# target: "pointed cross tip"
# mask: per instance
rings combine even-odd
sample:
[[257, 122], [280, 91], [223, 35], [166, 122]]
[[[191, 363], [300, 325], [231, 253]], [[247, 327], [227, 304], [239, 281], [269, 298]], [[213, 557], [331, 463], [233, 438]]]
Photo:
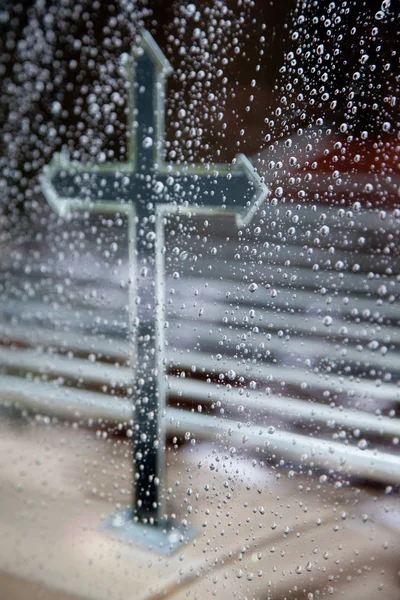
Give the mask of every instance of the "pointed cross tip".
[[253, 164], [251, 160], [245, 155], [245, 154], [241, 153], [236, 155], [236, 164], [241, 165], [246, 174], [250, 181], [251, 181], [259, 187], [265, 189], [267, 188], [263, 178], [261, 178], [257, 168]]
[[121, 57], [121, 62], [122, 66], [126, 66], [131, 58], [134, 62], [143, 52], [148, 55], [157, 69], [165, 75], [169, 75], [173, 71], [172, 67], [159, 46], [148, 30], [142, 29], [140, 33], [130, 53], [131, 54], [124, 53]]
[[44, 167], [43, 172], [47, 178], [53, 179], [52, 178], [55, 172], [61, 169], [66, 169], [72, 166], [68, 150], [64, 149], [60, 151], [54, 153], [49, 164]]

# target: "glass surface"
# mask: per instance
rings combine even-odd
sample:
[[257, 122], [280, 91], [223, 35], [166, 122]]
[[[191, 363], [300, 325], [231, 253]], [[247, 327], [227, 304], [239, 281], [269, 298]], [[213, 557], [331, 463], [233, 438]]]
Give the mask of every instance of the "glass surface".
[[395, 2], [229, 1], [197, 2], [5, 1], [0, 8], [1, 43], [0, 366], [0, 599], [238, 599], [399, 598], [400, 373], [399, 234], [400, 230], [399, 15]]

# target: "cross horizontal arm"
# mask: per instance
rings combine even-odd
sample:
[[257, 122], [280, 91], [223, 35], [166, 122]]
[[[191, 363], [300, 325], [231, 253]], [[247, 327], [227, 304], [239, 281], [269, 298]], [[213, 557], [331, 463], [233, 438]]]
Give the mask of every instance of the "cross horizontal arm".
[[240, 213], [245, 212], [260, 193], [256, 183], [248, 178], [245, 172], [229, 174], [219, 174], [214, 171], [207, 174], [186, 173], [145, 173], [103, 172], [99, 170], [76, 170], [72, 168], [56, 170], [51, 180], [51, 184], [56, 194], [56, 200], [60, 205], [72, 199], [86, 203], [89, 211], [95, 204], [106, 202], [131, 202], [135, 204], [138, 215], [147, 214], [155, 204], [164, 203], [173, 205], [190, 204], [193, 208], [207, 206], [222, 210]]

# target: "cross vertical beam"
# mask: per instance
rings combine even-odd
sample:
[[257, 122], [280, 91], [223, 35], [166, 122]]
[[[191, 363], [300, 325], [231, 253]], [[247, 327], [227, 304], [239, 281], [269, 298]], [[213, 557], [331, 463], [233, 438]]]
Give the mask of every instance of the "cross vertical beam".
[[[149, 190], [145, 186], [135, 185], [139, 232], [135, 258], [137, 266], [134, 303], [136, 310], [132, 331], [133, 336], [136, 341], [134, 391], [135, 418], [133, 455], [135, 481], [133, 503], [133, 515], [138, 522], [156, 525], [166, 525], [166, 514], [163, 487], [165, 468], [165, 436], [162, 413], [165, 409], [165, 394], [160, 391], [165, 376], [163, 316], [164, 312], [164, 260], [162, 252], [164, 233], [160, 220], [156, 218], [158, 195], [153, 184]], [[147, 43], [147, 53], [142, 46], [136, 50], [133, 61], [128, 61], [126, 67], [133, 75], [130, 81], [129, 107], [131, 111], [128, 125], [130, 138], [129, 158], [135, 178], [148, 177], [154, 180], [162, 158], [159, 154], [162, 138], [164, 134], [163, 105], [158, 102], [159, 94], [157, 88], [161, 86], [159, 66], [162, 65], [162, 81], [171, 69], [163, 56], [157, 56], [159, 50], [147, 32], [142, 32]]]
[[162, 376], [163, 330], [160, 326], [160, 316], [164, 302], [163, 294], [164, 266], [162, 250], [163, 234], [158, 223], [153, 239], [147, 246], [147, 253], [139, 252], [137, 261], [138, 267], [136, 289], [138, 293], [135, 299], [137, 311], [133, 330], [137, 343], [137, 349], [134, 390], [135, 414], [134, 459], [135, 485], [133, 514], [142, 522], [148, 522], [159, 525], [165, 513], [162, 500], [163, 492], [160, 481], [164, 479], [164, 463], [163, 459], [165, 440], [160, 436], [159, 425], [165, 405], [165, 397], [160, 391], [160, 384]]

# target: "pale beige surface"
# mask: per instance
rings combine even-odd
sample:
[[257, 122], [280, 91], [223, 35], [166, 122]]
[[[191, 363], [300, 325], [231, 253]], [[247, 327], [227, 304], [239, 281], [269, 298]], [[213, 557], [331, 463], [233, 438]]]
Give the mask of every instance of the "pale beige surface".
[[62, 424], [24, 426], [18, 421], [3, 420], [0, 432], [0, 570], [2, 574], [0, 600], [17, 598], [65, 600], [70, 597], [94, 599], [207, 598], [306, 598], [310, 592], [316, 597], [399, 599], [400, 537], [394, 529], [400, 523], [396, 511], [396, 498], [384, 495], [383, 490], [370, 491], [350, 486], [336, 490], [332, 482], [321, 485], [317, 476], [288, 478], [288, 470], [274, 471], [266, 466], [252, 466], [251, 457], [233, 457], [223, 448], [202, 444], [169, 451], [169, 511], [186, 518], [197, 528], [197, 536], [171, 557], [161, 556], [113, 538], [103, 524], [114, 510], [129, 505], [131, 484], [130, 445], [123, 436], [105, 439], [88, 430], [78, 429]]

